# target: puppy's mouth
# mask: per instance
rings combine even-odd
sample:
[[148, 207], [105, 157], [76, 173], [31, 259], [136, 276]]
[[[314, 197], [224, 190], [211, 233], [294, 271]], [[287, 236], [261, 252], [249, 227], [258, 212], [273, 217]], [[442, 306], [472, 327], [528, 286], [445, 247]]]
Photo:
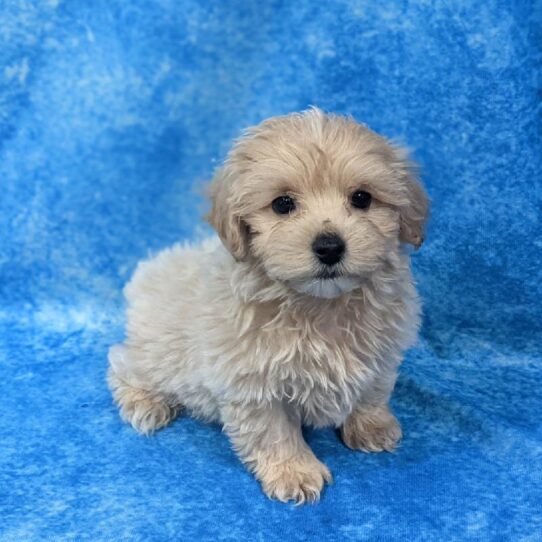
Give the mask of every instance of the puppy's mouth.
[[324, 269], [311, 277], [304, 279], [289, 281], [291, 287], [300, 293], [306, 294], [315, 297], [329, 299], [335, 298], [341, 295], [352, 291], [360, 286], [362, 278], [344, 274], [334, 269]]
[[330, 280], [335, 279], [341, 276], [341, 273], [337, 272], [339, 271], [335, 269], [330, 270], [328, 269], [324, 269], [318, 273], [315, 278], [322, 280]]

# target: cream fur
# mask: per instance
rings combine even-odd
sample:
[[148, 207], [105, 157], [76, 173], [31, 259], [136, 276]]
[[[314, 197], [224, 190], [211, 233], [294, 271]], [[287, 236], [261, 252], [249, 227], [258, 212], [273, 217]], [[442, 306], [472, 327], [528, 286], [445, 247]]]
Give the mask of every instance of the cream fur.
[[[317, 500], [324, 484], [332, 479], [328, 469], [314, 455], [302, 438], [301, 425], [342, 427], [343, 440], [349, 447], [369, 451], [392, 450], [401, 435], [400, 427], [387, 406], [403, 351], [414, 341], [419, 323], [419, 306], [402, 241], [419, 245], [423, 238], [423, 225], [427, 212], [427, 199], [404, 155], [379, 136], [350, 119], [327, 115], [315, 109], [305, 113], [271, 119], [246, 133], [234, 146], [223, 168], [218, 171], [211, 188], [212, 209], [210, 219], [223, 241], [213, 238], [198, 246], [175, 246], [140, 264], [124, 292], [128, 301], [126, 342], [110, 349], [109, 383], [123, 418], [144, 434], [166, 425], [183, 407], [199, 418], [221, 422], [241, 460], [254, 472], [269, 497], [300, 502]], [[347, 243], [346, 259], [337, 267], [339, 278], [319, 278], [319, 264], [309, 248], [316, 234], [325, 230], [339, 233]], [[272, 199], [285, 193], [295, 198], [298, 205], [292, 215], [275, 215], [270, 206]], [[374, 199], [368, 211], [351, 208], [348, 194], [360, 188], [370, 191]]]

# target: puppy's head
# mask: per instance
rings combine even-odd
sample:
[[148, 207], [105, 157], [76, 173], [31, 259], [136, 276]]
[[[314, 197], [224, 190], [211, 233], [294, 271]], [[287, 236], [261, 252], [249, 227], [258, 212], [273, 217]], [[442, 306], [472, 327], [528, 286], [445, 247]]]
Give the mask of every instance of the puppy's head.
[[391, 145], [383, 138], [349, 118], [327, 115], [314, 108], [304, 113], [272, 118], [249, 130], [236, 142], [223, 167], [217, 173], [211, 186], [212, 209], [209, 218], [225, 245], [237, 260], [251, 259], [260, 262], [270, 278], [286, 284], [300, 292], [319, 297], [336, 297], [359, 286], [363, 280], [380, 268], [392, 252], [398, 251], [400, 242], [421, 246], [428, 204], [426, 195], [403, 151]]

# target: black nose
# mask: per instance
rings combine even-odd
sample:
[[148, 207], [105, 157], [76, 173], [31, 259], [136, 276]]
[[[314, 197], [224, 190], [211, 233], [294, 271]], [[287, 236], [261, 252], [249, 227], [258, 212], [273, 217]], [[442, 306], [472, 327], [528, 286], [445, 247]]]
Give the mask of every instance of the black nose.
[[315, 254], [322, 263], [328, 265], [332, 265], [338, 263], [341, 259], [345, 251], [345, 243], [337, 234], [325, 233], [317, 236], [312, 245], [312, 249]]

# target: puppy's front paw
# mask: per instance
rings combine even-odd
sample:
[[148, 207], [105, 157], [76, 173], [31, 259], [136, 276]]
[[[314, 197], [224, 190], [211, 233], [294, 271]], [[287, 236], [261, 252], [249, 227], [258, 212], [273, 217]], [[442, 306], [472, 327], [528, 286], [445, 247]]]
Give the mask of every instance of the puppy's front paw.
[[360, 408], [352, 413], [347, 419], [341, 430], [341, 435], [344, 442], [350, 449], [361, 450], [367, 452], [393, 451], [402, 436], [401, 428], [397, 420], [387, 407], [368, 407], [366, 411]]
[[268, 497], [284, 502], [292, 500], [299, 504], [318, 501], [325, 482], [329, 483], [333, 480], [329, 469], [315, 457], [308, 455], [294, 458], [281, 463], [268, 466], [260, 477], [263, 489]]

